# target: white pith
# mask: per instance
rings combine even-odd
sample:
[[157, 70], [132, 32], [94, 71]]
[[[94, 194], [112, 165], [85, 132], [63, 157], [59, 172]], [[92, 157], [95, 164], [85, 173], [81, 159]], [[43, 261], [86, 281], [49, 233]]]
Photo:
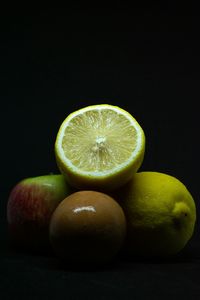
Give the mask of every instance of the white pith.
[[[122, 109], [115, 106], [105, 105], [94, 105], [92, 106], [86, 107], [75, 112], [69, 115], [64, 121], [61, 126], [59, 130], [59, 134], [56, 141], [56, 148], [59, 149], [59, 155], [64, 164], [68, 166], [73, 172], [81, 175], [94, 176], [106, 176], [104, 175], [115, 173], [119, 170], [124, 168], [133, 162], [135, 157], [141, 152], [143, 146], [143, 142], [144, 137], [143, 135], [143, 131], [137, 121], [127, 112]], [[137, 137], [135, 145], [135, 148], [131, 154], [128, 159], [127, 159], [122, 163], [117, 165], [117, 166], [110, 169], [98, 171], [99, 170], [91, 171], [87, 171], [72, 164], [71, 160], [66, 157], [62, 145], [63, 139], [65, 132], [65, 130], [68, 126], [71, 120], [80, 115], [92, 110], [99, 111], [105, 110], [103, 109], [114, 111], [119, 115], [123, 115], [130, 123], [130, 128], [131, 126], [135, 129]], [[102, 135], [97, 135], [95, 138], [95, 142], [91, 150], [94, 155], [100, 151], [106, 151], [106, 147], [107, 137]]]

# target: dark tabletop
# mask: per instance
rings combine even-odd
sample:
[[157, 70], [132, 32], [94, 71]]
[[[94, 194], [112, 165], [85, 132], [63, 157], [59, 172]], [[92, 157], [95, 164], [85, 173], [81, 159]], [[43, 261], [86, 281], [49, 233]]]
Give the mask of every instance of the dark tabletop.
[[199, 277], [200, 269], [200, 244], [192, 240], [181, 253], [172, 259], [137, 260], [133, 261], [128, 261], [124, 258], [118, 257], [112, 264], [92, 269], [80, 267], [73, 268], [65, 266], [52, 254], [39, 255], [27, 253], [21, 253], [8, 246], [7, 241], [4, 234], [5, 224], [1, 222], [1, 278], [0, 289], [1, 299], [20, 299], [25, 297], [28, 299], [56, 299], [60, 297], [68, 299], [150, 299], [190, 299], [199, 299], [200, 291], [200, 281]]
[[[197, 7], [172, 4], [157, 5], [140, 3], [134, 7], [117, 2], [115, 7], [101, 5], [97, 8], [89, 6], [82, 6], [76, 2], [66, 8], [27, 8], [25, 14], [21, 8], [1, 10], [1, 14], [0, 93], [1, 102], [0, 113], [1, 136], [0, 235], [0, 299], [60, 299], [168, 299], [200, 299], [200, 273], [199, 210], [199, 110], [198, 110], [200, 70], [199, 65], [199, 19]], [[136, 261], [127, 261], [121, 258], [111, 265], [100, 269], [90, 270], [72, 270], [63, 266], [53, 255], [36, 255], [18, 252], [9, 246], [6, 222], [6, 205], [10, 189], [23, 178], [58, 172], [54, 155], [54, 144], [57, 130], [67, 114], [83, 106], [99, 103], [106, 103], [120, 106], [130, 112], [139, 122], [145, 131], [147, 143], [145, 157], [141, 170], [151, 170], [167, 173], [178, 178], [187, 186], [194, 198], [197, 208], [197, 222], [194, 235], [184, 250], [172, 260]]]

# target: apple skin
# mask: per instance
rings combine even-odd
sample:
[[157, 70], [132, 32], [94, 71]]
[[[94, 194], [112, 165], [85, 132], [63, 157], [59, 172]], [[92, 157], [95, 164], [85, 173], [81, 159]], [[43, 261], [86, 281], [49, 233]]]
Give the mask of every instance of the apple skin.
[[7, 218], [9, 239], [12, 245], [16, 246], [19, 248], [37, 252], [42, 252], [50, 248], [50, 246], [48, 234], [50, 218], [55, 209], [62, 200], [71, 193], [70, 188], [61, 174], [52, 174], [50, 175], [46, 175], [24, 179], [15, 185], [11, 191], [7, 204]]

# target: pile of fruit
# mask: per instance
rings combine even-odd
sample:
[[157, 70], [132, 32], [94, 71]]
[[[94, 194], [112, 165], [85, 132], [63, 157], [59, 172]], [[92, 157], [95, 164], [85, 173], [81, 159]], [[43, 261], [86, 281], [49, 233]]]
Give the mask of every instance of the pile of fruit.
[[196, 221], [196, 210], [195, 203], [191, 194], [182, 182], [171, 175], [149, 171], [137, 172], [142, 164], [145, 152], [145, 134], [140, 125], [130, 113], [116, 106], [103, 104], [84, 107], [68, 115], [59, 128], [55, 143], [55, 156], [60, 173], [24, 179], [17, 184], [11, 191], [7, 205], [7, 217], [10, 239], [13, 245], [32, 251], [47, 251], [51, 248], [57, 257], [66, 263], [73, 264], [103, 264], [115, 260], [119, 254], [132, 258], [143, 257], [166, 257], [173, 256], [182, 250], [191, 238], [193, 234]]

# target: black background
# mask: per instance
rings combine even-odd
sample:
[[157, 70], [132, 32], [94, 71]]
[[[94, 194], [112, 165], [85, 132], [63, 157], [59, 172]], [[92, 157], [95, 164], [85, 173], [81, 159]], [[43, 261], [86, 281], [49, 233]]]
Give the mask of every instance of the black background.
[[48, 7], [27, 8], [25, 12], [21, 8], [1, 10], [1, 43], [0, 68], [1, 84], [0, 88], [1, 156], [0, 214], [1, 226], [1, 265], [0, 295], [5, 299], [18, 299], [26, 295], [27, 299], [55, 298], [61, 295], [68, 299], [145, 299], [151, 296], [155, 299], [190, 299], [191, 295], [196, 300], [200, 295], [199, 264], [200, 254], [198, 220], [193, 238], [180, 255], [174, 260], [169, 261], [133, 262], [118, 261], [115, 265], [102, 270], [86, 271], [74, 271], [63, 268], [57, 264], [56, 258], [18, 253], [8, 247], [6, 228], [6, 204], [10, 190], [18, 181], [24, 178], [58, 172], [54, 155], [54, 145], [56, 134], [62, 121], [70, 112], [87, 105], [102, 103], [117, 105], [129, 111], [138, 121], [144, 129], [147, 141], [144, 162], [139, 170], [149, 170], [167, 173], [180, 179], [187, 187], [195, 199], [198, 218], [199, 202], [199, 112], [198, 108], [200, 75], [199, 68], [199, 19], [197, 7], [170, 4], [166, 2], [162, 5], [141, 2], [133, 7], [126, 2], [116, 1], [115, 7], [98, 5], [98, 7], [82, 6], [76, 2], [66, 8]]

